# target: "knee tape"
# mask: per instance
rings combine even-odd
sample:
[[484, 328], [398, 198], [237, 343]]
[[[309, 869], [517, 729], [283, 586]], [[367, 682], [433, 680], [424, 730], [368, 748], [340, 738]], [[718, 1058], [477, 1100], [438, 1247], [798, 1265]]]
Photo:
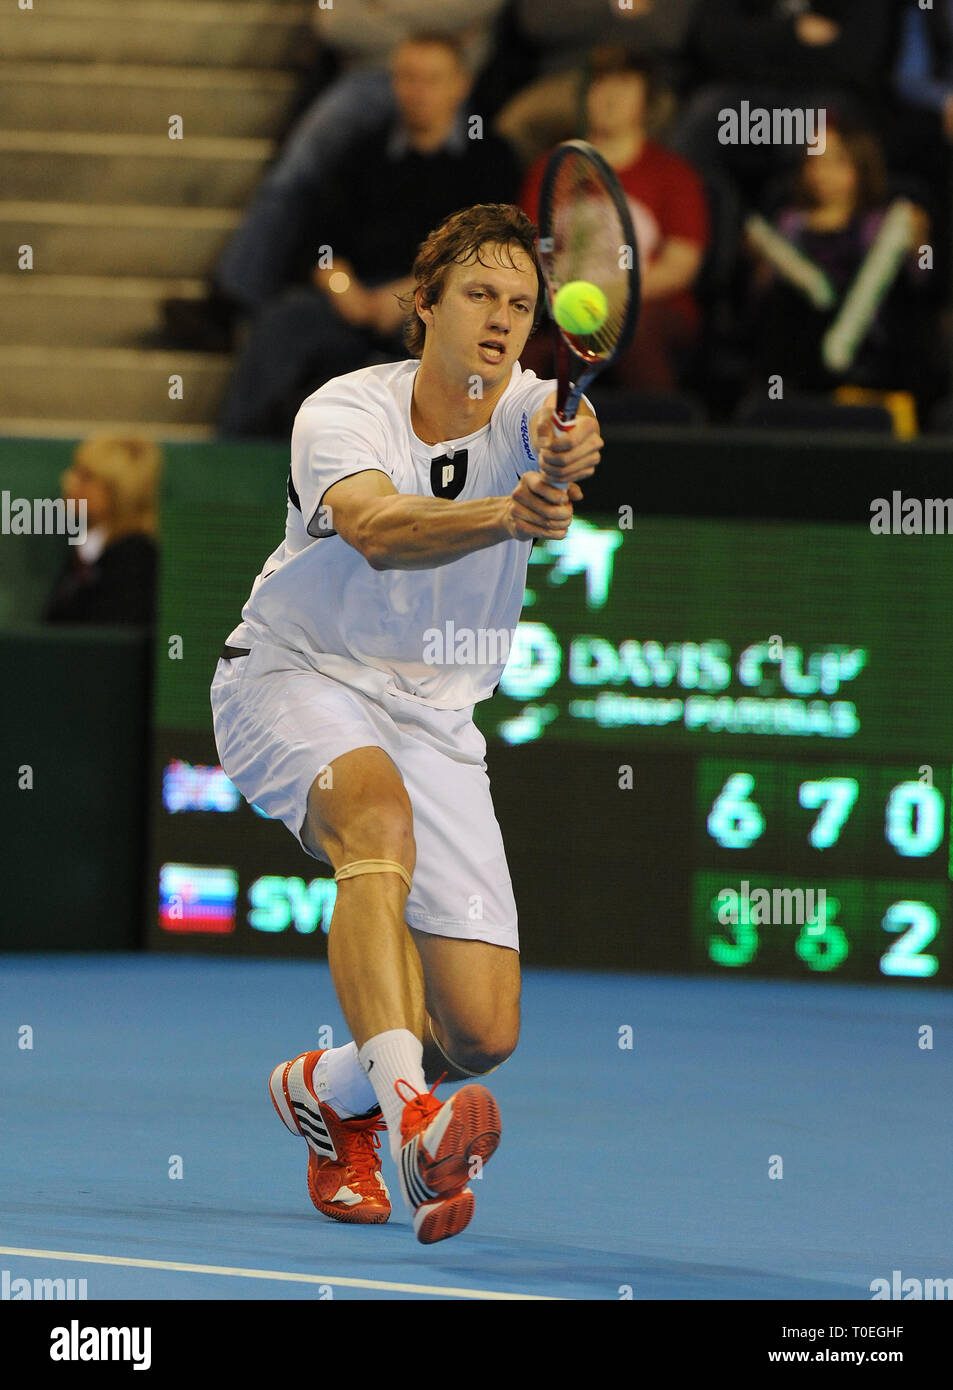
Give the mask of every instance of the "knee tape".
[[368, 873], [395, 872], [402, 878], [409, 892], [412, 885], [411, 876], [400, 862], [381, 859], [365, 859], [359, 861], [355, 861], [343, 866], [334, 873], [335, 882]]
[[445, 1061], [456, 1070], [466, 1076], [473, 1077], [488, 1075], [499, 1068], [503, 1063], [499, 1063], [485, 1071], [473, 1071], [464, 1067], [450, 1057], [443, 1048], [436, 1036], [432, 1019], [428, 1013], [428, 1024], [431, 1039]]

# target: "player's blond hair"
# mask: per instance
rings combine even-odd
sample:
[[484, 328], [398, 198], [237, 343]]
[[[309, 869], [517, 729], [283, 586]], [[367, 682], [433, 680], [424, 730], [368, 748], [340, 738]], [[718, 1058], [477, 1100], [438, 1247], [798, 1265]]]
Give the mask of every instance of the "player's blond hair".
[[481, 254], [482, 248], [492, 245], [507, 253], [512, 265], [512, 247], [518, 247], [530, 258], [537, 272], [539, 286], [534, 316], [534, 329], [538, 321], [544, 301], [543, 280], [536, 249], [536, 227], [521, 209], [511, 204], [481, 204], [455, 212], [432, 232], [421, 245], [413, 266], [415, 289], [400, 298], [407, 315], [404, 332], [405, 343], [412, 356], [421, 357], [427, 330], [415, 307], [415, 291], [421, 288], [427, 308], [439, 301], [444, 289], [449, 269], [454, 264], [464, 264], [474, 256], [484, 264]]
[[155, 534], [157, 529], [158, 491], [163, 469], [163, 455], [158, 445], [144, 436], [103, 432], [94, 434], [78, 445], [73, 456], [74, 464], [82, 467], [109, 486], [114, 502], [114, 518], [110, 528], [111, 538], [134, 533]]

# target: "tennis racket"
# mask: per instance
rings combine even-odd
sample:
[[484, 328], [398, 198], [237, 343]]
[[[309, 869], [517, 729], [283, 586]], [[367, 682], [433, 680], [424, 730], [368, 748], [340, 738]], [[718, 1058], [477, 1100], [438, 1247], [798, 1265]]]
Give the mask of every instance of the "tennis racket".
[[[572, 139], [557, 146], [544, 169], [539, 202], [537, 250], [546, 286], [548, 308], [555, 332], [557, 359], [557, 401], [552, 423], [560, 431], [572, 429], [581, 398], [595, 377], [626, 351], [635, 331], [640, 307], [640, 277], [638, 247], [627, 200], [614, 171], [590, 143]], [[554, 320], [553, 301], [561, 287], [573, 281], [586, 281], [597, 286], [605, 296], [608, 310], [604, 323], [591, 334], [568, 333]]]

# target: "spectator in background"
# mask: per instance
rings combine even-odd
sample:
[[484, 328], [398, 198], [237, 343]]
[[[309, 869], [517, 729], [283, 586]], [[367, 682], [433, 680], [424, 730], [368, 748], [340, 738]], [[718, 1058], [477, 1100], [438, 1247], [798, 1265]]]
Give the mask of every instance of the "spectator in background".
[[[515, 147], [526, 166], [549, 148], [577, 131], [583, 116], [587, 75], [579, 57], [593, 47], [612, 45], [639, 52], [653, 59], [668, 91], [679, 87], [682, 77], [682, 54], [698, 0], [628, 0], [624, 7], [619, 0], [577, 0], [557, 5], [550, 0], [510, 0], [489, 68], [478, 77], [476, 92], [478, 106], [497, 112], [495, 129]], [[671, 106], [660, 103], [656, 115], [662, 125], [671, 114]]]
[[929, 131], [935, 137], [941, 135], [948, 143], [953, 143], [953, 0], [935, 0], [935, 8], [921, 9], [916, 0], [907, 0], [902, 13], [900, 50], [895, 71], [895, 87], [898, 94], [908, 106], [931, 116]]
[[743, 183], [759, 182], [780, 169], [797, 167], [802, 153], [799, 145], [721, 143], [719, 113], [726, 109], [739, 111], [743, 101], [752, 109], [823, 109], [855, 122], [877, 125], [886, 83], [892, 0], [751, 0], [701, 0], [692, 44], [703, 84], [683, 107], [667, 141], [700, 169], [715, 163]]
[[[393, 82], [399, 117], [390, 128], [353, 145], [309, 223], [310, 232], [301, 263], [301, 283], [272, 298], [259, 312], [235, 368], [219, 418], [219, 429], [226, 435], [282, 435], [288, 431], [302, 399], [329, 378], [366, 366], [377, 352], [386, 360], [407, 355], [402, 336], [404, 312], [397, 297], [412, 285], [410, 273], [419, 244], [436, 225], [459, 208], [473, 204], [515, 201], [520, 174], [512, 151], [498, 136], [473, 130], [461, 106], [471, 83], [456, 42], [441, 35], [417, 35], [401, 42], [393, 58]], [[315, 265], [318, 246], [330, 246], [334, 263]]]
[[398, 115], [388, 61], [398, 44], [417, 31], [457, 36], [465, 66], [472, 75], [488, 55], [490, 24], [502, 0], [394, 0], [347, 0], [330, 8], [314, 7], [314, 29], [338, 56], [343, 70], [302, 114], [262, 182], [251, 205], [217, 263], [206, 300], [169, 299], [165, 304], [166, 341], [176, 346], [217, 351], [232, 350], [237, 324], [287, 284], [290, 267], [309, 228], [322, 191], [352, 144], [394, 122]]
[[[901, 12], [897, 62], [894, 73], [894, 99], [883, 131], [889, 165], [906, 180], [914, 197], [922, 199], [929, 212], [937, 245], [948, 246], [953, 238], [953, 198], [953, 0], [934, 0], [933, 9], [921, 9], [915, 0], [906, 0]], [[948, 303], [953, 292], [950, 257], [942, 254], [935, 261], [935, 299]]]
[[921, 290], [929, 274], [920, 268], [916, 248], [929, 238], [928, 220], [922, 210], [911, 206], [909, 243], [892, 276], [884, 276], [884, 294], [866, 331], [862, 333], [849, 362], [838, 368], [828, 362], [825, 344], [834, 325], [841, 321], [844, 301], [888, 216], [886, 171], [879, 141], [867, 130], [847, 127], [828, 129], [827, 148], [821, 156], [803, 156], [792, 203], [779, 214], [775, 230], [825, 277], [832, 291], [827, 305], [821, 308], [797, 282], [797, 266], [785, 266], [784, 246], [759, 259], [754, 275], [750, 308], [758, 389], [764, 389], [768, 375], [780, 374], [785, 390], [826, 391], [844, 383], [877, 391], [917, 388], [924, 370], [923, 350], [927, 337]]
[[157, 562], [156, 539], [158, 494], [163, 466], [162, 452], [155, 443], [138, 436], [98, 434], [78, 446], [61, 483], [64, 500], [86, 503], [86, 538], [83, 544], [72, 546], [44, 610], [43, 620], [53, 623], [118, 624], [150, 625], [154, 620]]
[[[698, 175], [686, 161], [648, 138], [646, 127], [660, 88], [651, 65], [644, 58], [609, 48], [595, 52], [586, 100], [586, 137], [615, 170], [628, 200], [639, 245], [643, 303], [635, 339], [625, 355], [607, 371], [605, 382], [633, 391], [661, 393], [675, 390], [699, 334], [700, 314], [691, 289], [701, 269], [709, 234], [706, 196]], [[551, 338], [544, 332], [530, 340], [521, 363], [542, 377], [554, 375]], [[540, 187], [547, 156], [542, 155], [529, 171], [520, 202], [530, 218], [537, 218]]]

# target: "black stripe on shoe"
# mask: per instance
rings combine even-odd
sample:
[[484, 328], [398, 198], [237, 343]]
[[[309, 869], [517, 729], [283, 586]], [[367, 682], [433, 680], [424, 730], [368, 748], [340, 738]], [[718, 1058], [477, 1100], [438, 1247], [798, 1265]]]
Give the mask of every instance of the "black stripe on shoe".
[[406, 1189], [414, 1205], [418, 1207], [432, 1200], [438, 1195], [427, 1188], [419, 1172], [417, 1157], [419, 1146], [419, 1136], [401, 1147], [400, 1156], [401, 1167]]
[[298, 1124], [303, 1133], [315, 1147], [326, 1152], [326, 1156], [336, 1158], [337, 1154], [329, 1133], [320, 1114], [312, 1111], [303, 1104], [296, 1103], [293, 1107]]

